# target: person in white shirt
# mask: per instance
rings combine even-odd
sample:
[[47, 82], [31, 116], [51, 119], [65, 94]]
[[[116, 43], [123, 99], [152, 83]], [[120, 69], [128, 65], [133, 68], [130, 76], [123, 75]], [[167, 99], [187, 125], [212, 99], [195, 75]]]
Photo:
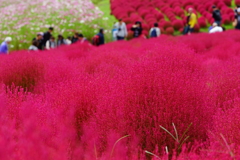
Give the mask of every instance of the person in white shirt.
[[210, 33], [223, 32], [223, 28], [219, 26], [218, 25], [218, 24], [214, 22], [212, 26], [212, 29], [208, 32]]
[[66, 40], [66, 45], [68, 45], [72, 44], [71, 37], [69, 36]]
[[50, 38], [51, 39], [47, 41], [46, 44], [46, 49], [49, 50], [57, 47], [57, 43], [55, 42], [55, 38], [53, 36]]
[[35, 40], [31, 43], [33, 44], [29, 47], [29, 51], [38, 51], [38, 46], [37, 48], [38, 44], [38, 42], [39, 41]]
[[117, 38], [117, 40], [124, 40], [125, 38], [126, 36], [127, 38], [128, 33], [126, 25], [122, 20], [121, 18], [119, 21], [119, 23], [118, 21], [115, 25], [117, 29], [117, 34], [116, 32]]
[[157, 37], [159, 37], [161, 33], [161, 31], [159, 27], [158, 28], [158, 23], [154, 23], [154, 27], [151, 28], [149, 34], [150, 38]]

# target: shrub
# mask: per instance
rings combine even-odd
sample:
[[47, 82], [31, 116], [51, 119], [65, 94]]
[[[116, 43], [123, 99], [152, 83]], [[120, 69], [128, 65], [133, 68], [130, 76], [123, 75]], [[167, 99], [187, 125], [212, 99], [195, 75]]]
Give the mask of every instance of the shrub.
[[204, 28], [207, 27], [206, 19], [204, 17], [200, 17], [199, 19], [198, 17], [198, 23], [200, 27], [200, 28]]
[[171, 35], [173, 35], [174, 31], [174, 28], [172, 27], [168, 27], [166, 30], [166, 34]]
[[240, 0], [235, 0], [235, 5], [237, 5], [235, 6], [240, 5]]
[[165, 21], [160, 25], [165, 29], [166, 29], [172, 26], [171, 22]]
[[231, 0], [223, 0], [223, 1], [226, 5], [230, 7], [231, 5]]
[[45, 70], [44, 60], [40, 58], [35, 57], [40, 54], [38, 53], [32, 53], [22, 52], [24, 53], [19, 52], [9, 56], [10, 57], [1, 57], [5, 60], [1, 62], [1, 77], [0, 75], [1, 80], [6, 86], [7, 87], [14, 90], [17, 87], [21, 87], [26, 91], [33, 91], [38, 82], [42, 78], [43, 78]]
[[178, 29], [183, 28], [183, 22], [180, 20], [174, 20], [176, 21], [172, 21], [174, 22], [172, 23], [175, 30], [180, 30]]
[[223, 16], [222, 19], [222, 23], [226, 25], [228, 25], [232, 23], [230, 19], [228, 18], [230, 17]]

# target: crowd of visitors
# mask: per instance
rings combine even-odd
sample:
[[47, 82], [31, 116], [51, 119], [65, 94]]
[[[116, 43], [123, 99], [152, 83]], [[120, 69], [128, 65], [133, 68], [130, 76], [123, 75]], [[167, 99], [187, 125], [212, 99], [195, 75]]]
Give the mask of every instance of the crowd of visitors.
[[[88, 43], [97, 46], [103, 45], [105, 43], [104, 34], [104, 29], [100, 29], [98, 34], [95, 35], [90, 42], [84, 36], [82, 33], [75, 33], [72, 37], [70, 36], [65, 39], [63, 35], [59, 34], [56, 40], [52, 33], [55, 29], [52, 27], [50, 27], [47, 32], [43, 33], [43, 32], [38, 33], [35, 38], [33, 38], [29, 50], [37, 51], [38, 50], [49, 50], [64, 45], [68, 45], [76, 43]], [[128, 32], [126, 24], [122, 19], [118, 19], [120, 20], [114, 24], [112, 31], [112, 41], [119, 41], [123, 40], [128, 37]], [[212, 16], [214, 23], [209, 28], [209, 33], [223, 32], [226, 29], [222, 25], [222, 19], [221, 12], [214, 4], [212, 7], [213, 11], [212, 12]], [[193, 8], [189, 8], [186, 22], [183, 32], [184, 35], [189, 35], [194, 32], [195, 25], [197, 24], [197, 16], [194, 12]], [[130, 28], [133, 33], [133, 37], [136, 38], [143, 36], [142, 33], [143, 30], [141, 21], [136, 21], [134, 25]], [[0, 54], [8, 54], [9, 50], [9, 45], [12, 40], [12, 37], [7, 37], [4, 42], [1, 43], [0, 48]], [[158, 37], [162, 34], [157, 22], [156, 22], [150, 30], [149, 35], [150, 38]], [[235, 15], [235, 19], [233, 25], [236, 29], [240, 29], [240, 6], [237, 6], [234, 10]]]

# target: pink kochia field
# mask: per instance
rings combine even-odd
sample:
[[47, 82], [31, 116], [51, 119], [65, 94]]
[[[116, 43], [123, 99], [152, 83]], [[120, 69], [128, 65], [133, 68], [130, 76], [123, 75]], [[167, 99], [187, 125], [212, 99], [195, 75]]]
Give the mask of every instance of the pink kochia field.
[[144, 28], [143, 34], [148, 35], [148, 32], [155, 22], [159, 24], [162, 33], [169, 34], [173, 34], [175, 30], [182, 32], [187, 19], [186, 20], [186, 15], [188, 8], [193, 8], [194, 12], [197, 14], [198, 22], [194, 28], [197, 33], [201, 28], [205, 28], [214, 22], [214, 20], [212, 17], [212, 6], [215, 5], [221, 10], [222, 18], [222, 24], [226, 25], [230, 25], [234, 19], [234, 12], [232, 8], [229, 8], [235, 5], [240, 5], [240, 0], [234, 0], [236, 1], [228, 0], [136, 0], [132, 1], [120, 0], [111, 0], [111, 13], [119, 19], [123, 19], [127, 24], [129, 31], [133, 23], [140, 20], [143, 24], [143, 30]]
[[147, 40], [143, 39], [110, 43], [99, 48], [83, 44], [78, 44], [44, 52], [37, 52], [19, 51], [9, 55], [1, 55], [0, 62], [0, 76], [1, 80], [0, 99], [0, 159], [49, 160], [126, 160], [189, 159], [219, 160], [240, 159], [240, 140], [239, 136], [240, 120], [240, 31], [228, 31], [220, 34], [201, 34], [189, 36], [172, 37], [163, 35], [159, 38]]

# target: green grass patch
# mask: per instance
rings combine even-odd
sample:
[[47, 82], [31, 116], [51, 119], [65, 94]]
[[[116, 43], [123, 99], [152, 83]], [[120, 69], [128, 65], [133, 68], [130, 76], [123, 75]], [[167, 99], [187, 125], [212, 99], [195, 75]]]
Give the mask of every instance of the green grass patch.
[[182, 20], [182, 18], [178, 16], [176, 16], [176, 19]]
[[[103, 18], [103, 19], [98, 19], [98, 23], [102, 25], [101, 27], [105, 29], [106, 30], [105, 34], [106, 40], [106, 42], [110, 42], [112, 40], [112, 36], [111, 31], [115, 22], [117, 22], [117, 20], [112, 14], [111, 16], [110, 0], [92, 0], [92, 1], [95, 5], [97, 7], [104, 13]], [[98, 1], [97, 3], [93, 1]], [[103, 20], [104, 19], [104, 22], [102, 22]]]
[[232, 8], [236, 7], [235, 2], [235, 0], [232, 0], [231, 2], [231, 6]]
[[170, 21], [168, 17], [164, 14], [164, 20], [169, 21]]

